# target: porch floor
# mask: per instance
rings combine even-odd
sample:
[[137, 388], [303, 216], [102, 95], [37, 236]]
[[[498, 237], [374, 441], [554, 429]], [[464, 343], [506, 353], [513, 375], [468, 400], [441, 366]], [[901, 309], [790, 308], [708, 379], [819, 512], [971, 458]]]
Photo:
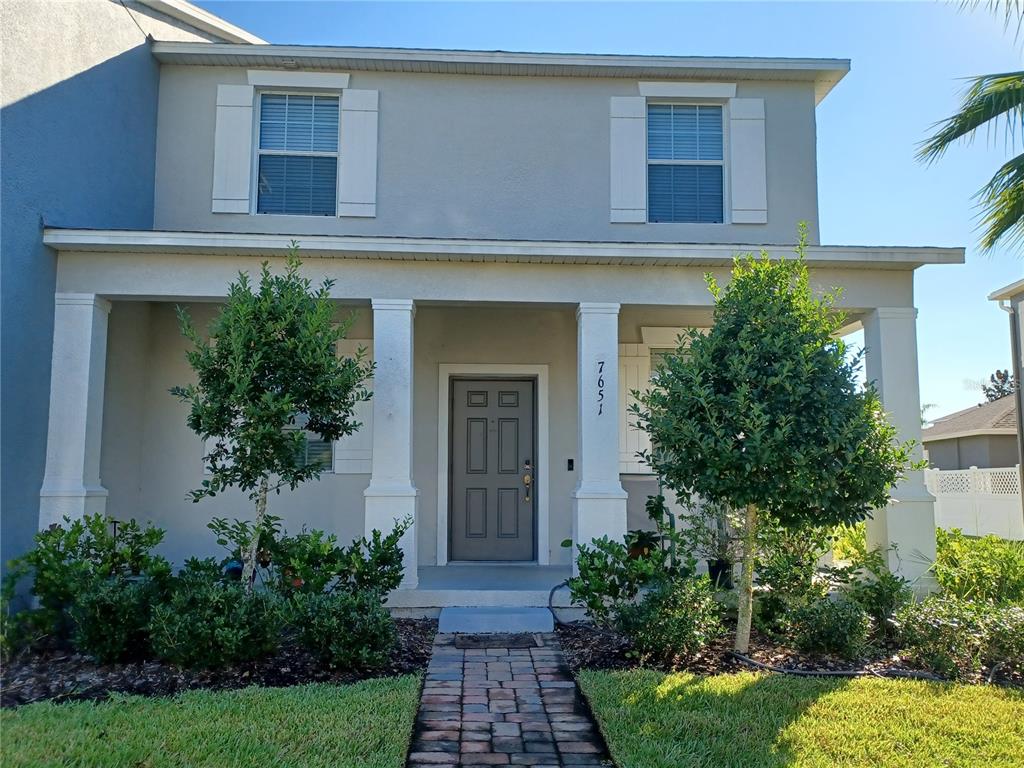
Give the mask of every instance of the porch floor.
[[[531, 564], [452, 564], [445, 566], [425, 566], [418, 569], [419, 582], [417, 589], [399, 589], [391, 594], [388, 604], [393, 608], [495, 607], [547, 607], [550, 590], [571, 576], [571, 566], [542, 566]], [[568, 590], [560, 589], [554, 595], [554, 605], [559, 607], [569, 606]]]

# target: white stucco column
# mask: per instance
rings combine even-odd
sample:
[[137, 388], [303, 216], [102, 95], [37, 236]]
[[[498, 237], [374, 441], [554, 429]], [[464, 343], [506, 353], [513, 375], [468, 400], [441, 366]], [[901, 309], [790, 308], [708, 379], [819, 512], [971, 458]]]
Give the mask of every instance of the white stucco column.
[[47, 448], [44, 478], [40, 492], [39, 529], [43, 530], [54, 523], [60, 523], [65, 516], [75, 519], [91, 514], [105, 512], [108, 493], [99, 480], [108, 320], [111, 303], [95, 294], [77, 293], [56, 293], [55, 298], [55, 318], [53, 340]]
[[375, 371], [371, 404], [373, 408], [371, 481], [365, 492], [365, 532], [368, 537], [374, 528], [385, 534], [394, 528], [395, 522], [411, 516], [415, 522], [400, 541], [404, 556], [404, 573], [401, 588], [415, 588], [418, 582], [416, 535], [417, 490], [414, 486], [412, 476], [413, 434], [413, 324], [415, 308], [413, 300], [373, 299], [372, 304]]
[[[916, 332], [917, 309], [908, 307], [874, 309], [863, 320], [865, 338], [867, 379], [875, 384], [891, 423], [898, 429], [900, 440], [916, 440], [913, 457], [916, 462], [922, 458], [921, 437], [921, 417]], [[885, 509], [876, 510], [872, 519], [867, 522], [868, 547], [886, 549], [895, 544], [898, 551], [889, 553], [889, 568], [912, 580], [922, 579], [919, 588], [928, 588], [926, 572], [935, 557], [935, 532], [934, 499], [925, 488], [923, 471], [908, 472], [907, 479], [891, 491], [892, 501]]]
[[574, 493], [573, 543], [586, 543], [605, 535], [620, 542], [626, 531], [626, 493], [621, 484], [619, 473], [619, 409], [624, 406], [619, 401], [618, 372], [618, 317], [620, 305], [616, 303], [580, 303], [577, 313], [578, 333], [578, 422], [579, 481]]

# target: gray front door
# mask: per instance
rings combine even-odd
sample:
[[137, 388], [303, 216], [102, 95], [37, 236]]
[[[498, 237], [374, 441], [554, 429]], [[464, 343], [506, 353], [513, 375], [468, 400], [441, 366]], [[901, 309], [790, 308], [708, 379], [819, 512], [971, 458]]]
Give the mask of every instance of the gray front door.
[[450, 508], [450, 556], [452, 560], [533, 560], [536, 495], [535, 459], [534, 382], [530, 380], [473, 380], [453, 379], [451, 383]]

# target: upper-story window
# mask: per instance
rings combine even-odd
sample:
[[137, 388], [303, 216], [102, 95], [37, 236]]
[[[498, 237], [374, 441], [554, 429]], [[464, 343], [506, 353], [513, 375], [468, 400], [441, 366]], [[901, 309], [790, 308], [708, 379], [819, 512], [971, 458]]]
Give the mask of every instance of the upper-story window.
[[259, 100], [259, 119], [257, 213], [266, 214], [335, 215], [337, 206], [339, 119], [339, 96], [263, 93]]
[[719, 105], [671, 104], [649, 104], [647, 108], [648, 220], [654, 222], [720, 223], [724, 222], [723, 108]]

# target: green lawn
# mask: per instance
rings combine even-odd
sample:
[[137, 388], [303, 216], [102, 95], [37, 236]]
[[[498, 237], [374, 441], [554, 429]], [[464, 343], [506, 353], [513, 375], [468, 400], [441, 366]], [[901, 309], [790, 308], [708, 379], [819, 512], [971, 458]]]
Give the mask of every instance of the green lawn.
[[886, 768], [976, 766], [987, 768], [1024, 766], [1024, 693], [999, 688], [865, 678], [849, 679], [812, 679], [745, 673], [707, 677], [635, 670], [620, 672], [583, 671], [578, 679], [595, 713], [619, 768], [648, 768], [800, 766]]
[[118, 697], [102, 703], [34, 704], [1, 712], [3, 768], [62, 766], [117, 768], [300, 768], [400, 768], [404, 761], [418, 702], [419, 678], [414, 676], [365, 681], [347, 686], [311, 685], [276, 689], [252, 687], [228, 692], [191, 691], [172, 698]]

